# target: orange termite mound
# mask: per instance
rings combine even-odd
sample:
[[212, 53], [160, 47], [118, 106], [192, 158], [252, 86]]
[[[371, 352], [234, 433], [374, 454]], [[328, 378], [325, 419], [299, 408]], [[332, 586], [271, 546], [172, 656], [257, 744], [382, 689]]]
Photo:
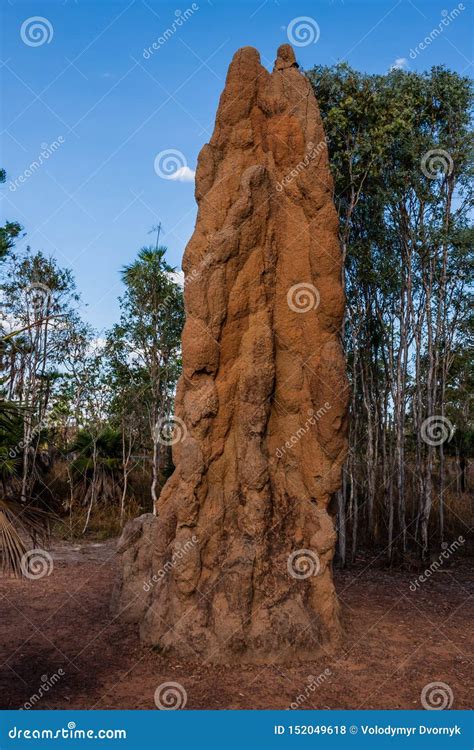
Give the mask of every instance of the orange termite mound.
[[327, 505], [340, 486], [341, 469], [346, 453], [347, 383], [340, 334], [344, 306], [338, 227], [324, 131], [311, 85], [298, 69], [291, 46], [281, 46], [271, 75], [261, 64], [257, 49], [243, 47], [233, 57], [217, 112], [214, 133], [199, 155], [196, 177], [197, 223], [184, 257], [186, 322], [182, 338], [183, 372], [177, 389], [175, 419], [179, 438], [172, 449], [176, 469], [161, 493], [155, 515], [147, 514], [129, 523], [121, 537], [122, 575], [115, 597], [115, 609], [139, 624], [143, 640], [167, 653], [214, 662], [245, 661], [288, 661], [309, 657], [339, 634], [338, 606], [330, 569], [337, 535]]

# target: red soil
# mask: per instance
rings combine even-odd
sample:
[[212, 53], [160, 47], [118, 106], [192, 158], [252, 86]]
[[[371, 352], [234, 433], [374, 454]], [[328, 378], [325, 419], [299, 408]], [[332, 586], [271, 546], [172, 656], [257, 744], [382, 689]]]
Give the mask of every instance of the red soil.
[[[415, 592], [409, 590], [416, 573], [382, 570], [379, 560], [366, 560], [350, 571], [336, 571], [336, 585], [343, 608], [346, 627], [345, 648], [336, 654], [324, 653], [313, 661], [298, 666], [216, 666], [173, 661], [141, 646], [135, 628], [110, 615], [109, 604], [116, 573], [115, 543], [111, 541], [99, 544], [86, 543], [76, 546], [59, 543], [53, 548], [54, 568], [51, 575], [36, 581], [0, 579], [2, 650], [0, 656], [0, 708], [20, 708], [37, 694], [46, 676], [54, 685], [38, 700], [32, 699], [37, 709], [153, 709], [155, 688], [167, 681], [179, 682], [187, 692], [187, 709], [285, 709], [302, 696], [301, 708], [336, 709], [421, 709], [420, 694], [426, 684], [437, 681], [448, 683], [454, 695], [453, 709], [469, 708], [469, 678], [472, 674], [470, 632], [473, 614], [470, 593], [469, 559], [449, 560]], [[307, 689], [309, 675], [322, 676], [313, 690]], [[50, 680], [61, 669], [63, 676]]]

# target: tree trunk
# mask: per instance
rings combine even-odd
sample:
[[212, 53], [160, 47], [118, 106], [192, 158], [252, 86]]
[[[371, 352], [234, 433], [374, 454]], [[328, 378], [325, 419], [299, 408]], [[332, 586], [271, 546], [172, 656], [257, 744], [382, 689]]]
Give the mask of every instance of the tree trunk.
[[152, 511], [153, 515], [157, 515], [157, 504], [158, 496], [157, 492], [158, 482], [158, 460], [159, 456], [157, 435], [155, 430], [152, 437], [152, 478], [151, 489], [152, 507]]
[[93, 445], [93, 473], [91, 485], [91, 489], [90, 500], [87, 513], [85, 523], [81, 534], [84, 534], [88, 527], [93, 506], [94, 506], [96, 498], [97, 476], [97, 442], [98, 441], [94, 440]]

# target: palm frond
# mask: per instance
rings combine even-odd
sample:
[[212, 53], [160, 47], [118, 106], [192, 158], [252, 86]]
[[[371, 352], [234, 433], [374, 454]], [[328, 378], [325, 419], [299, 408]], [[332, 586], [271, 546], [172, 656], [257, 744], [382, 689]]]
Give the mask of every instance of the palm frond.
[[53, 517], [51, 513], [35, 507], [22, 505], [9, 499], [0, 499], [0, 549], [2, 561], [2, 572], [20, 578], [24, 573], [22, 566], [22, 559], [29, 548], [27, 542], [28, 538], [35, 543], [39, 540], [46, 541], [49, 537], [49, 524]]
[[0, 500], [0, 545], [2, 560], [2, 572], [5, 574], [11, 573], [16, 577], [21, 577], [22, 573], [21, 562], [24, 555], [28, 549], [16, 526], [9, 507], [5, 501]]

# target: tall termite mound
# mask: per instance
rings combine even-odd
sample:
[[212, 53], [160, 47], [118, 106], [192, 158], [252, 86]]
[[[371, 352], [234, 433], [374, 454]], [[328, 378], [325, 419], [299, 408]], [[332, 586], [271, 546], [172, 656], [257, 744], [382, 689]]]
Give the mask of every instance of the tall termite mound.
[[184, 255], [186, 322], [182, 338], [183, 372], [177, 389], [173, 457], [176, 468], [160, 495], [156, 518], [149, 513], [129, 523], [120, 541], [122, 576], [114, 603], [130, 620], [139, 622], [142, 639], [167, 653], [213, 661], [281, 661], [310, 656], [321, 643], [335, 637], [339, 631], [338, 608], [330, 569], [337, 535], [327, 508], [332, 495], [338, 490], [346, 448], [347, 386], [340, 334], [344, 306], [338, 228], [323, 127], [311, 85], [299, 71], [290, 45], [281, 46], [271, 75], [261, 64], [256, 49], [241, 48], [232, 60], [218, 108], [214, 133], [199, 155], [196, 177], [197, 225]]

